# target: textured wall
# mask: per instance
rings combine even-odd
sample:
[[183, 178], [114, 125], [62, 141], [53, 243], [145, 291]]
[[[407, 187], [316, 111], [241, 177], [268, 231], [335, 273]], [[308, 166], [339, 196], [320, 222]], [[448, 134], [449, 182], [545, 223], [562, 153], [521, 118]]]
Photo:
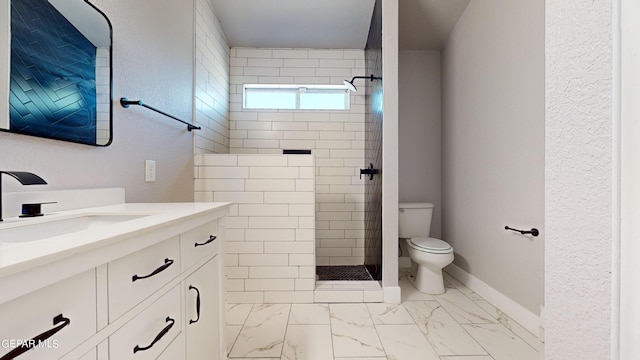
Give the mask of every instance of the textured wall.
[[196, 0], [195, 27], [195, 61], [194, 108], [195, 123], [203, 128], [195, 133], [195, 154], [212, 153], [229, 153], [229, 47], [221, 25], [210, 0]]
[[272, 110], [244, 110], [242, 100], [243, 84], [269, 83], [300, 84], [327, 84], [340, 85], [344, 79], [364, 73], [364, 54], [362, 50], [278, 49], [232, 48], [231, 55], [230, 153], [272, 153], [281, 154], [283, 149], [311, 149], [316, 159], [316, 198], [317, 208], [316, 227], [317, 265], [361, 265], [364, 261], [364, 232], [363, 228], [364, 180], [359, 179], [359, 170], [364, 164], [364, 80], [357, 80], [356, 85], [362, 90], [351, 94], [351, 107], [350, 111]]
[[[133, 2], [122, 0], [95, 0], [96, 6], [105, 12], [113, 24], [114, 44], [113, 48], [114, 106], [114, 139], [110, 147], [100, 148], [0, 132], [0, 169], [32, 171], [46, 179], [51, 184], [38, 190], [101, 187], [126, 187], [127, 201], [188, 201], [193, 199], [193, 145], [192, 134], [186, 131], [184, 126], [141, 107], [121, 108], [116, 101], [121, 97], [142, 100], [180, 118], [190, 120], [192, 113], [194, 10], [192, 4], [165, 0], [144, 0]], [[144, 183], [144, 159], [157, 160], [157, 182]], [[5, 190], [24, 190], [16, 181], [4, 180]], [[8, 36], [5, 29], [0, 29], [0, 37]]]
[[399, 58], [399, 101], [400, 105], [399, 114], [399, 172], [400, 176], [399, 197], [400, 202], [432, 202], [435, 206], [431, 226], [431, 236], [441, 238], [441, 216], [442, 212], [441, 193], [441, 128], [440, 51], [400, 51]]
[[9, 32], [10, 26], [10, 2], [7, 1], [0, 4], [0, 99], [7, 99], [7, 101], [0, 101], [0, 128], [7, 128], [9, 123], [8, 99], [9, 79], [10, 40]]
[[612, 155], [614, 150], [613, 127], [613, 114], [614, 104], [612, 79], [613, 73], [612, 0], [546, 0], [546, 182], [545, 224], [546, 228], [546, 311], [545, 315], [546, 359], [610, 359], [611, 333], [612, 210], [612, 194], [613, 178]]
[[[443, 238], [453, 246], [455, 253], [455, 264], [537, 315], [543, 302], [544, 288], [544, 133], [544, 2], [540, 0], [513, 1], [505, 0], [483, 0], [470, 3], [455, 27], [443, 51], [442, 70], [443, 107], [442, 132], [443, 151], [442, 164]], [[543, 233], [538, 237], [526, 237], [504, 230], [505, 225], [523, 229], [538, 228]]]

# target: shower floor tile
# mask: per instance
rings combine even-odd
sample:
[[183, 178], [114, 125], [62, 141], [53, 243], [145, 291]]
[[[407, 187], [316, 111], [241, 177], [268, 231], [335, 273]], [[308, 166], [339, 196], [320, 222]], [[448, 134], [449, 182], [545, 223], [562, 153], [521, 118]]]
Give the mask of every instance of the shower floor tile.
[[364, 265], [356, 265], [354, 266], [317, 266], [316, 269], [317, 281], [369, 281], [374, 280]]

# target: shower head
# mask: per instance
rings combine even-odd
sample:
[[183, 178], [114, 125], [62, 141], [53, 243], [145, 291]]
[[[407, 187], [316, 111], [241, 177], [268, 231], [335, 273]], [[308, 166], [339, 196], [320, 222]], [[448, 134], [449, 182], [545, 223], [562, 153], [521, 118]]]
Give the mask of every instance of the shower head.
[[382, 80], [382, 78], [380, 77], [376, 77], [372, 74], [369, 76], [355, 76], [350, 80], [352, 81], [344, 80], [343, 83], [347, 89], [351, 91], [356, 92], [357, 90], [356, 86], [353, 84], [354, 80], [359, 78], [370, 79], [370, 81], [377, 80]]
[[349, 81], [345, 79], [343, 82], [345, 86], [347, 89], [348, 90], [355, 92], [357, 92], [357, 88], [356, 87], [353, 83], [354, 80]]

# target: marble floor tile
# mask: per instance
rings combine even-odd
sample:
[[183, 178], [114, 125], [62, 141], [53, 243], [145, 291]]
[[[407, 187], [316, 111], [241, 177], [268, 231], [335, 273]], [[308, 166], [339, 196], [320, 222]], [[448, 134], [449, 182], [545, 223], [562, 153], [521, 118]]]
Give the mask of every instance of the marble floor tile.
[[440, 304], [457, 322], [462, 324], [471, 323], [498, 323], [493, 317], [458, 290], [456, 289], [446, 289], [446, 293], [434, 296]]
[[443, 272], [443, 277], [445, 281], [446, 282], [450, 283], [454, 287], [459, 290], [466, 296], [471, 300], [475, 301], [476, 300], [483, 300], [483, 298], [481, 297], [473, 291], [456, 279], [452, 277], [452, 276], [445, 272]]
[[227, 325], [243, 325], [247, 317], [253, 306], [253, 304], [227, 304], [226, 306], [225, 321]]
[[231, 350], [243, 326], [239, 325], [226, 325], [225, 328], [225, 334], [226, 340], [227, 352], [228, 354]]
[[334, 352], [335, 357], [347, 357], [386, 356], [369, 313], [365, 304], [330, 304], [331, 323]]
[[398, 325], [403, 324], [414, 324], [414, 321], [403, 305], [399, 304], [370, 303], [366, 305], [370, 314], [374, 324], [385, 324], [389, 325], [396, 324]]
[[424, 360], [439, 360], [439, 357], [426, 339], [416, 325], [377, 325], [376, 328], [387, 355], [388, 359], [393, 360], [417, 359]]
[[435, 301], [425, 301], [423, 302], [406, 302], [405, 306], [419, 328], [424, 335], [439, 355], [486, 355], [487, 353], [455, 320], [450, 314]]
[[292, 304], [289, 319], [289, 324], [300, 325], [329, 325], [330, 321], [329, 308], [328, 304]]
[[542, 354], [538, 352], [516, 335], [500, 324], [463, 324], [463, 328], [481, 344], [495, 360], [542, 360]]
[[331, 329], [331, 325], [289, 325], [285, 337], [281, 360], [325, 360], [333, 358], [333, 353]]
[[281, 356], [290, 308], [290, 304], [255, 304], [247, 318], [230, 353], [230, 358], [265, 357], [279, 357]]
[[494, 358], [488, 355], [484, 356], [441, 356], [440, 360], [495, 360]]
[[517, 335], [539, 352], [543, 352], [544, 345], [540, 339], [501, 311], [486, 301], [482, 300], [480, 301], [475, 301], [475, 303], [494, 317], [498, 322]]
[[400, 279], [398, 283], [401, 289], [402, 302], [409, 301], [414, 301], [433, 300], [435, 299], [433, 295], [423, 293], [417, 290], [414, 286], [409, 280], [409, 279], [405, 277]]
[[342, 358], [344, 357], [337, 357], [333, 359], [337, 360], [389, 360], [386, 356], [384, 357], [348, 357]]

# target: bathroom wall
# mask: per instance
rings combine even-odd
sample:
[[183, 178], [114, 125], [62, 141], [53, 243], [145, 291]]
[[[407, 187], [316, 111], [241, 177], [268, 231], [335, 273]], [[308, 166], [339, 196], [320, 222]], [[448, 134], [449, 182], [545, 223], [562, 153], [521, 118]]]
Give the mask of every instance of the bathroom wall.
[[[106, 13], [113, 25], [113, 68], [114, 88], [113, 123], [114, 135], [112, 146], [102, 148], [0, 132], [0, 169], [31, 171], [42, 176], [50, 185], [37, 188], [39, 190], [101, 187], [126, 187], [127, 201], [189, 201], [193, 199], [193, 136], [184, 126], [165, 117], [140, 107], [122, 108], [117, 102], [120, 97], [142, 100], [180, 118], [191, 120], [193, 91], [194, 11], [192, 2], [178, 2], [167, 0], [141, 0], [133, 2], [124, 0], [94, 0], [95, 5]], [[144, 159], [157, 160], [157, 182], [144, 183]], [[20, 186], [15, 180], [3, 180], [4, 191], [34, 190]], [[0, 38], [8, 37], [7, 29], [3, 27], [0, 31]], [[7, 72], [7, 66], [0, 59], [0, 71]]]
[[225, 296], [230, 303], [314, 303], [315, 272], [315, 238], [314, 155], [218, 155], [210, 154], [195, 156], [195, 200], [233, 202], [226, 220], [225, 257], [226, 291]]
[[398, 127], [399, 115], [399, 6], [397, 1], [388, 1], [376, 0], [382, 2], [382, 57], [383, 97], [382, 102], [384, 122], [383, 127], [382, 156], [383, 160], [382, 207], [382, 247], [383, 265], [382, 285], [384, 289], [384, 300], [388, 303], [400, 303], [401, 299], [400, 289], [398, 285], [398, 213], [399, 191], [399, 172], [398, 165], [399, 155], [398, 151], [399, 145]]
[[[525, 317], [536, 318], [544, 301], [545, 178], [544, 97], [545, 55], [544, 42], [544, 2], [540, 0], [509, 1], [505, 0], [471, 1], [444, 46], [442, 58], [442, 96], [443, 100], [442, 139], [442, 238], [452, 244], [455, 251], [455, 265], [488, 285], [520, 306]], [[537, 228], [542, 232], [539, 237], [526, 237], [504, 229], [505, 225], [525, 229]]]
[[229, 153], [229, 46], [220, 22], [217, 18], [210, 0], [196, 0], [195, 35], [195, 67], [194, 90], [194, 107], [195, 123], [203, 129], [195, 132], [194, 145], [196, 154], [213, 153]]
[[0, 6], [0, 99], [7, 99], [7, 101], [0, 101], [0, 128], [7, 128], [9, 123], [8, 96], [9, 83], [8, 82], [10, 70], [9, 64], [10, 58], [10, 39], [9, 35], [10, 23], [10, 2], [5, 0]]
[[[301, 111], [281, 110], [247, 111], [243, 110], [242, 96], [243, 84], [261, 83], [310, 84], [341, 84], [344, 79], [364, 75], [364, 52], [359, 50], [277, 49], [253, 48], [231, 48], [230, 101], [230, 153], [282, 153], [282, 149], [311, 149], [316, 159], [316, 247], [317, 265], [360, 265], [364, 263], [364, 180], [359, 179], [359, 169], [364, 167], [364, 90], [351, 94], [351, 111]], [[365, 80], [357, 80], [356, 86], [363, 90]]]
[[442, 237], [441, 226], [442, 203], [441, 198], [441, 128], [440, 51], [414, 51], [404, 50], [399, 52], [399, 136], [400, 140], [399, 145], [399, 196], [400, 202], [429, 202], [435, 205], [431, 226], [431, 236], [438, 238]]
[[[615, 1], [546, 0], [546, 147], [545, 181], [546, 193], [545, 220], [546, 231], [545, 336], [545, 360], [574, 359], [631, 359], [637, 357], [617, 356], [619, 298], [615, 280], [618, 276], [620, 260], [616, 252], [619, 233], [619, 163], [620, 139], [618, 73], [620, 56], [618, 47], [619, 11]], [[630, 199], [628, 193], [626, 199], [637, 204], [637, 197]], [[628, 238], [624, 240], [637, 242], [637, 238]], [[631, 219], [634, 225], [637, 229], [637, 219]], [[632, 26], [637, 30], [637, 18]], [[637, 118], [632, 126], [637, 129]], [[624, 83], [631, 77], [622, 77]], [[625, 39], [629, 33], [622, 32]]]

